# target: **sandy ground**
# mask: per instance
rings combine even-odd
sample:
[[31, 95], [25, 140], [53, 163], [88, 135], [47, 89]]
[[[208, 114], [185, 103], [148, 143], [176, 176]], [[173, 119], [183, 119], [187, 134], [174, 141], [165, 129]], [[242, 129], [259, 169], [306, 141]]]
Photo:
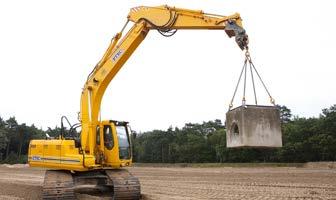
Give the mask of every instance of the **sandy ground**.
[[[336, 168], [331, 169], [313, 166], [297, 168], [293, 167], [268, 167], [264, 168], [260, 167], [254, 168], [223, 167], [219, 168], [183, 168], [171, 167], [167, 168], [159, 167], [137, 167], [129, 168], [130, 171], [140, 179], [143, 199], [147, 200], [156, 199], [168, 200], [201, 199], [336, 199]], [[26, 166], [18, 165], [13, 166], [5, 165], [0, 165], [0, 199], [40, 199], [44, 172], [42, 169], [33, 169]], [[87, 195], [78, 195], [79, 199], [99, 199], [99, 198]]]

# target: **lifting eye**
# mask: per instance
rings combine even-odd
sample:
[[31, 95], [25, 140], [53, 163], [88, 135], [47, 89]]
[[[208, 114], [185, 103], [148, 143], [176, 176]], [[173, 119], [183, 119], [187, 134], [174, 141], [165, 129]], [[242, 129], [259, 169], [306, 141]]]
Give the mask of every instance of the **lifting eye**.
[[230, 131], [232, 136], [238, 136], [239, 134], [239, 129], [237, 123], [233, 122], [231, 126], [231, 131]]

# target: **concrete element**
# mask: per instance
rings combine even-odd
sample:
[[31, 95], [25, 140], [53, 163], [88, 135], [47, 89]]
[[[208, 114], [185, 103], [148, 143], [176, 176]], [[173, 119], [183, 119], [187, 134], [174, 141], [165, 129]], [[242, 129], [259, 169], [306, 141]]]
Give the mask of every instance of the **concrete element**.
[[227, 112], [226, 115], [226, 127], [227, 147], [282, 147], [282, 138], [280, 120], [280, 115], [279, 111], [276, 107], [270, 106], [266, 106], [244, 105], [246, 106], [241, 106]]

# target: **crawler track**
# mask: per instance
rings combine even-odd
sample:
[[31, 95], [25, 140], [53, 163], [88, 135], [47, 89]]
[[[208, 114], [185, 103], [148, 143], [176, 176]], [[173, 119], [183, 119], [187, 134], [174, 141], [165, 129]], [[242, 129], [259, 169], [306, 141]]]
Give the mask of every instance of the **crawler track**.
[[120, 169], [116, 170], [106, 170], [106, 173], [110, 179], [113, 183], [114, 195], [114, 199], [117, 200], [136, 200], [140, 199], [140, 184], [139, 180], [126, 170], [124, 169]]
[[44, 182], [43, 186], [42, 199], [50, 200], [67, 199], [76, 199], [73, 188], [74, 185], [72, 176], [70, 172], [68, 171], [61, 171], [47, 170], [45, 174]]
[[43, 186], [42, 199], [49, 200], [72, 199], [76, 199], [75, 191], [77, 192], [81, 190], [87, 191], [91, 189], [92, 190], [98, 190], [107, 192], [108, 189], [111, 188], [113, 197], [114, 200], [136, 200], [140, 199], [140, 185], [139, 180], [126, 170], [124, 169], [118, 169], [116, 170], [109, 170], [93, 172], [83, 172], [72, 174], [68, 171], [54, 170], [47, 170], [45, 174], [44, 182]]

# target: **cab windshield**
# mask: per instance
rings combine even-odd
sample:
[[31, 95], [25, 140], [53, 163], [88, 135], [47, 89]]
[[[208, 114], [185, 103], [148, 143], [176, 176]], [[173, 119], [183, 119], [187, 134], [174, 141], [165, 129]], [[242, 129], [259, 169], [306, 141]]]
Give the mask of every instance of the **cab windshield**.
[[127, 130], [126, 126], [116, 126], [118, 140], [119, 146], [119, 155], [120, 159], [130, 159], [131, 155], [130, 150], [130, 144]]

